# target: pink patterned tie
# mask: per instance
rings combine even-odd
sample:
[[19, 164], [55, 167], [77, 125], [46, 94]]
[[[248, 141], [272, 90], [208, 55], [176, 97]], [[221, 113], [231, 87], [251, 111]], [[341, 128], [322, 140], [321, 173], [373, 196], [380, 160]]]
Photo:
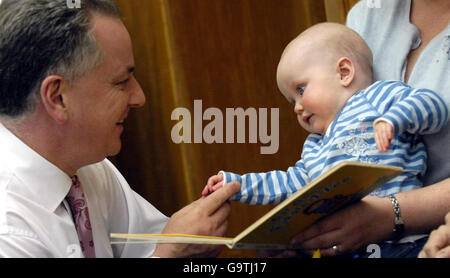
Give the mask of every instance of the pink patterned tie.
[[70, 206], [75, 223], [76, 228], [80, 242], [80, 245], [83, 253], [86, 258], [95, 258], [95, 251], [92, 230], [91, 224], [89, 218], [89, 214], [87, 204], [82, 188], [81, 183], [76, 175], [72, 177], [72, 185], [70, 190], [66, 198]]

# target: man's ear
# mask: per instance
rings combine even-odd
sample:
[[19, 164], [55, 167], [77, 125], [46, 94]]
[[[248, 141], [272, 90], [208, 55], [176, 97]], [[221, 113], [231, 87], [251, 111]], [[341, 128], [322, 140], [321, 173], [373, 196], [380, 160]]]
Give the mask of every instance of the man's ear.
[[355, 75], [355, 68], [352, 62], [349, 58], [345, 57], [343, 57], [338, 60], [337, 65], [337, 71], [339, 75], [341, 84], [345, 87], [347, 87], [351, 84], [354, 79]]
[[41, 100], [49, 116], [59, 123], [63, 123], [68, 119], [67, 110], [65, 102], [65, 96], [64, 91], [66, 83], [63, 77], [56, 75], [52, 75], [45, 78], [41, 84], [40, 92]]

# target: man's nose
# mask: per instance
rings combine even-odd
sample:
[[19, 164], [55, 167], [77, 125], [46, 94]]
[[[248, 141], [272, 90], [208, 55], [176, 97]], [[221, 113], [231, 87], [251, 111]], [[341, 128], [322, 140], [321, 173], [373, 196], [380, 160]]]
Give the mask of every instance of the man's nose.
[[133, 85], [130, 94], [131, 92], [130, 102], [130, 106], [135, 108], [140, 107], [141, 107], [145, 104], [146, 100], [145, 94], [144, 93], [140, 85], [133, 75], [132, 79]]

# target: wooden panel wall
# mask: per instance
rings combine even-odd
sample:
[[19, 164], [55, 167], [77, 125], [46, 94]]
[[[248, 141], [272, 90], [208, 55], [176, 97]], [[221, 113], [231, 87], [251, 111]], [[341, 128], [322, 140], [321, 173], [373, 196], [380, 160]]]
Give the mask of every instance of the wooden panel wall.
[[332, 22], [336, 22], [340, 23], [345, 24], [346, 17], [347, 13], [353, 5], [357, 3], [360, 0], [324, 0], [325, 4], [325, 9], [327, 21]]
[[[113, 160], [134, 189], [168, 216], [199, 197], [208, 177], [222, 169], [242, 173], [287, 168], [299, 159], [303, 142], [307, 135], [297, 123], [292, 107], [278, 91], [275, 78], [277, 63], [286, 44], [308, 26], [326, 20], [325, 1], [312, 0], [116, 0], [121, 10], [133, 41], [136, 66], [136, 76], [147, 96], [147, 103], [144, 107], [132, 112], [126, 122], [122, 150]], [[279, 150], [274, 154], [260, 154], [261, 143], [249, 144], [247, 134], [246, 143], [222, 144], [175, 144], [171, 137], [172, 128], [178, 121], [171, 120], [171, 112], [178, 107], [186, 107], [194, 118], [194, 100], [202, 100], [203, 111], [210, 107], [217, 107], [225, 116], [227, 108], [267, 108], [270, 118], [270, 108], [279, 108]], [[236, 235], [270, 208], [250, 206], [233, 203], [233, 211], [230, 220], [229, 236]], [[231, 257], [255, 256], [254, 252], [224, 251], [222, 256]], [[204, 128], [210, 121], [203, 121]]]

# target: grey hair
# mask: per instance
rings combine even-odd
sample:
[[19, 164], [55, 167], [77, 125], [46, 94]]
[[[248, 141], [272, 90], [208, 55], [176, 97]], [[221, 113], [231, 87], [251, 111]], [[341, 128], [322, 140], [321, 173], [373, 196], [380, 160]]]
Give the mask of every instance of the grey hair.
[[10, 118], [24, 117], [33, 111], [40, 97], [40, 89], [42, 81], [49, 75], [59, 75], [71, 83], [88, 73], [102, 61], [102, 49], [98, 44], [92, 31], [91, 20], [94, 14], [104, 15], [116, 18], [120, 18], [119, 10], [113, 0], [80, 0], [81, 7], [70, 7], [67, 0], [3, 0], [0, 5], [0, 116]]

